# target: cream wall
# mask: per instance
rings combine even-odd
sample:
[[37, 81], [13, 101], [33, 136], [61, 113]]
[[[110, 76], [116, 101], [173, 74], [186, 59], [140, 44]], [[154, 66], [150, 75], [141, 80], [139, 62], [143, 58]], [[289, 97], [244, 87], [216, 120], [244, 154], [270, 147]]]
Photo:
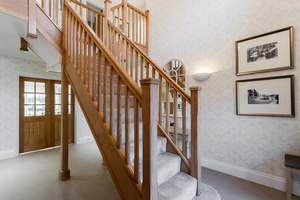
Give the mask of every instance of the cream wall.
[[[0, 124], [0, 160], [6, 158], [16, 156], [18, 155], [19, 135], [19, 76], [47, 79], [60, 80], [60, 74], [58, 73], [45, 72], [45, 65], [43, 62], [31, 60], [22, 59], [14, 57], [0, 55]], [[80, 108], [76, 101], [75, 106], [75, 141], [78, 143], [86, 142], [92, 140], [93, 140], [90, 130]]]
[[[300, 154], [300, 109], [298, 105], [300, 100], [299, 91], [300, 83], [298, 79], [300, 75], [300, 4], [298, 0], [226, 0], [192, 0], [188, 1], [176, 0], [146, 0], [146, 8], [150, 10], [150, 42], [149, 55], [160, 66], [164, 66], [168, 60], [174, 58], [182, 60], [186, 65], [189, 71], [189, 86], [199, 86], [203, 87], [201, 94], [201, 131], [203, 164], [212, 168], [247, 179], [252, 180], [258, 177], [258, 182], [280, 189], [284, 189], [284, 153]], [[235, 80], [264, 77], [295, 74], [295, 96], [296, 118], [245, 116], [236, 116], [235, 111]], [[295, 69], [241, 76], [235, 76], [235, 41], [256, 35], [294, 25]], [[209, 71], [214, 73], [209, 79], [203, 82], [195, 82], [191, 76], [198, 71]]]

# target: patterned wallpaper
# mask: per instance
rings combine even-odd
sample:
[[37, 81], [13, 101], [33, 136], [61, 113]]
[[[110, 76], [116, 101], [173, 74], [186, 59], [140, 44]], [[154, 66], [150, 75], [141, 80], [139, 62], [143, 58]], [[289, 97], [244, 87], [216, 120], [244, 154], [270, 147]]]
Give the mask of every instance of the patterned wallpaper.
[[[298, 105], [300, 100], [299, 91], [300, 83], [298, 79], [300, 75], [300, 5], [298, 0], [226, 0], [192, 0], [188, 1], [176, 0], [146, 0], [146, 6], [150, 11], [150, 56], [159, 66], [164, 66], [168, 60], [175, 58], [181, 60], [186, 64], [189, 71], [189, 86], [199, 86], [203, 87], [201, 95], [201, 123], [202, 153], [203, 157], [284, 178], [284, 153], [300, 154], [300, 109]], [[235, 80], [283, 75], [295, 74], [295, 90], [296, 118], [241, 116], [235, 115]], [[282, 28], [286, 27], [294, 25], [295, 69], [241, 76], [235, 76], [235, 41]], [[200, 82], [194, 81], [191, 75], [201, 71], [209, 71], [214, 73], [207, 81]]]

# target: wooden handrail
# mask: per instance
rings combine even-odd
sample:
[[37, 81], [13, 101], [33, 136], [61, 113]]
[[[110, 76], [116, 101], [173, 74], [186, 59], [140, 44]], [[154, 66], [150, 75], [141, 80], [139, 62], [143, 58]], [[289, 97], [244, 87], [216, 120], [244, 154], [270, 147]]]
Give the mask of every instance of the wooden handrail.
[[139, 48], [134, 42], [127, 37], [126, 37], [124, 33], [117, 28], [112, 22], [108, 22], [108, 23], [118, 34], [122, 36], [127, 43], [131, 46], [155, 69], [170, 85], [180, 93], [185, 100], [189, 103], [191, 103], [191, 97], [170, 77], [158, 66]]
[[86, 29], [89, 36], [102, 51], [103, 49], [103, 53], [108, 60], [113, 66], [116, 71], [120, 76], [122, 80], [130, 89], [134, 96], [141, 102], [142, 102], [142, 91], [140, 87], [136, 84], [130, 76], [128, 76], [126, 71], [117, 61], [113, 55], [110, 51], [103, 43], [90, 27], [85, 23], [81, 16], [80, 16], [72, 9], [71, 5], [65, 2], [65, 4], [70, 11], [76, 18], [82, 27], [83, 25], [84, 29]]
[[111, 11], [115, 11], [114, 10], [119, 8], [123, 6], [124, 4], [125, 3], [121, 3], [115, 6], [111, 7]]
[[146, 17], [147, 17], [147, 14], [146, 14], [138, 9], [138, 8], [135, 7], [129, 3], [127, 3], [128, 7], [129, 7], [137, 12], [142, 15]]
[[93, 11], [93, 12], [103, 16], [103, 17], [106, 16], [102, 13], [88, 6], [87, 5], [80, 2], [76, 0], [71, 0], [71, 2], [75, 3], [91, 11]]

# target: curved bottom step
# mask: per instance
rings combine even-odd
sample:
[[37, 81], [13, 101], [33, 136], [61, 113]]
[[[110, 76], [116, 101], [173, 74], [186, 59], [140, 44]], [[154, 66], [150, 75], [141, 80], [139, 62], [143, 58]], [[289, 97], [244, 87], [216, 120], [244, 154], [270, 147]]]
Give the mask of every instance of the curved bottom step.
[[195, 197], [191, 200], [221, 200], [221, 198], [218, 192], [212, 187], [206, 184], [202, 183], [202, 193], [198, 196]]

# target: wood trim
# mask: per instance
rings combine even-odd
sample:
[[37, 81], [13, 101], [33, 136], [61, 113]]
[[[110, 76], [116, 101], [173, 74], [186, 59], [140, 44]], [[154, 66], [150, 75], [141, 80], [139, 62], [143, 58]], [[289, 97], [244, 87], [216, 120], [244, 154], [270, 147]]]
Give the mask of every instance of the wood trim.
[[116, 186], [120, 194], [122, 199], [134, 199], [138, 200], [142, 198], [141, 194], [141, 190], [139, 186], [132, 181], [133, 174], [130, 172], [123, 161], [121, 153], [117, 150], [116, 145], [113, 139], [108, 132], [102, 120], [87, 91], [87, 87], [83, 85], [77, 73], [68, 56], [65, 56], [66, 62], [66, 73], [69, 80], [79, 103], [94, 137], [98, 147], [100, 150], [104, 160]]
[[129, 3], [127, 3], [128, 7], [129, 7], [140, 14], [146, 17], [148, 16], [143, 12]]
[[117, 5], [110, 8], [111, 11], [113, 11], [123, 6], [125, 4], [121, 3]]

